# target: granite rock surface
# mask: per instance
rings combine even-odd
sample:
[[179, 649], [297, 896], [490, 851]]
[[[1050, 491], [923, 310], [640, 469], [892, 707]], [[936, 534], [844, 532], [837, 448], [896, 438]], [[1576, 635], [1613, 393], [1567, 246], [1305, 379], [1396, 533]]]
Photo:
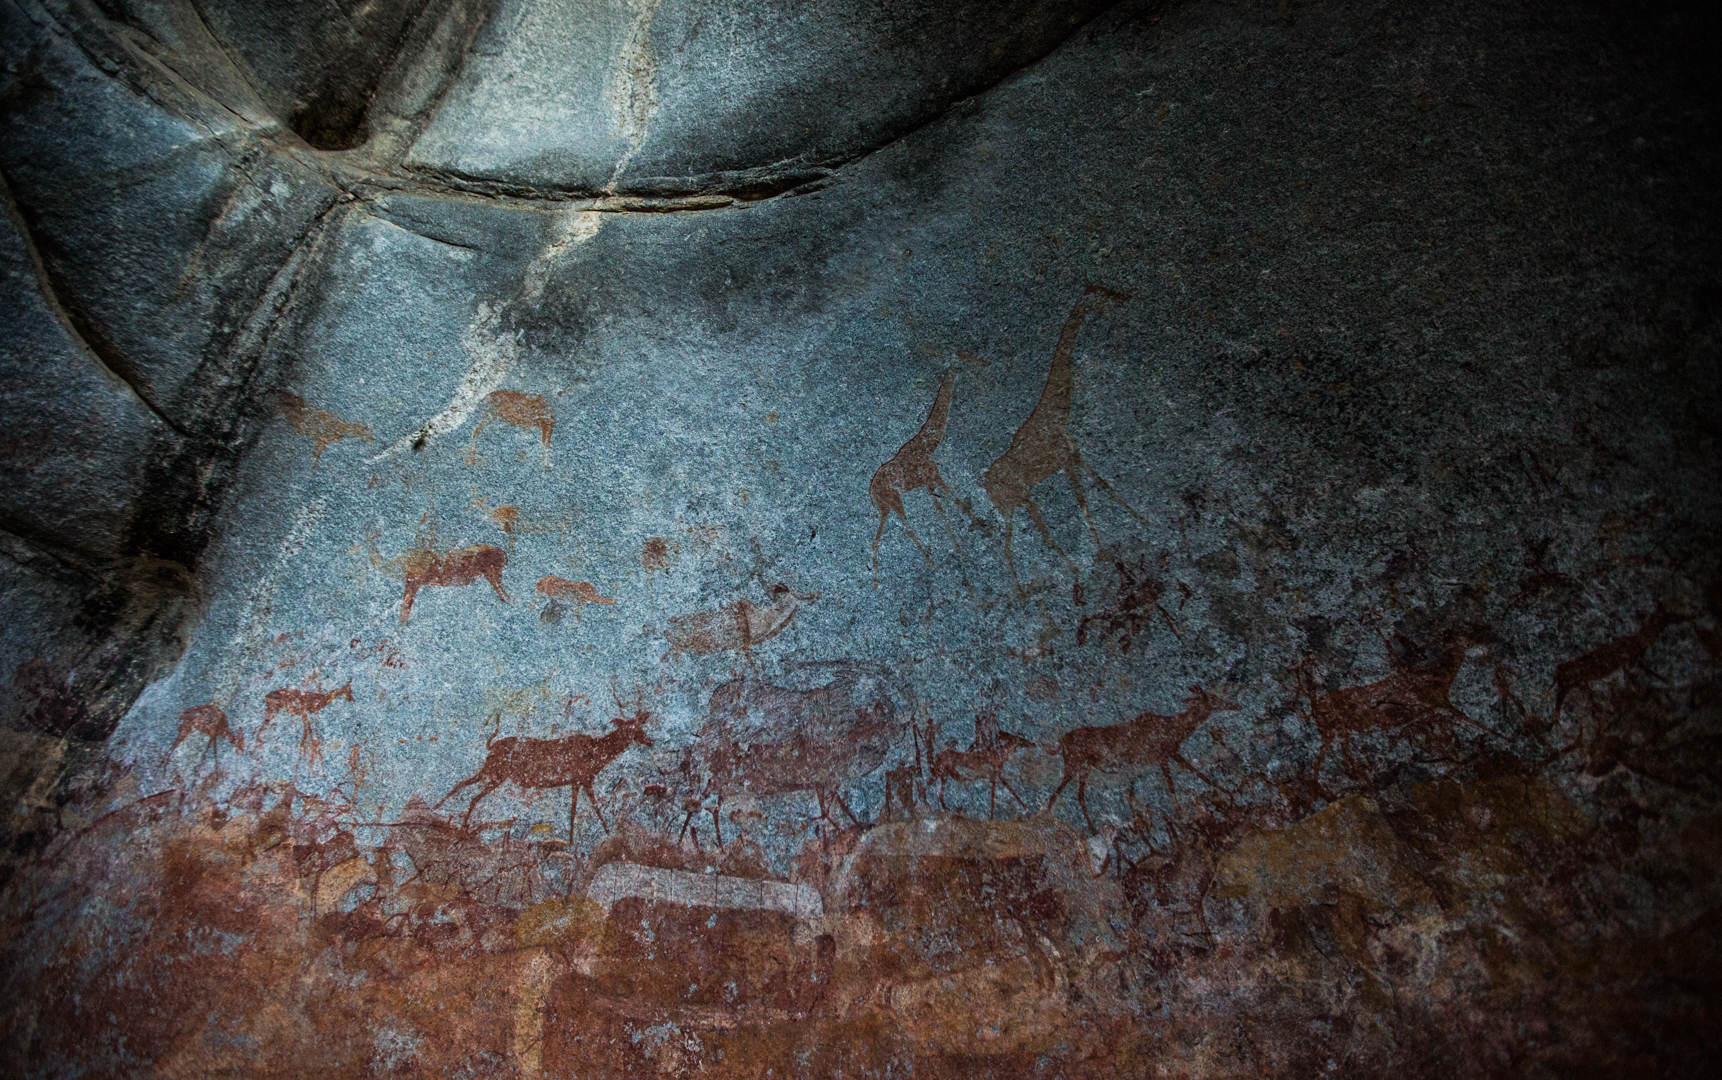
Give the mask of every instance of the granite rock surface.
[[1721, 515], [1715, 19], [1697, 5], [1270, 2], [730, 5], [663, 0], [235, 4], [229, 0], [13, 0], [0, 9], [4, 472], [0, 519], [0, 751], [8, 840], [0, 884], [0, 1037], [21, 1075], [957, 1076], [1697, 1074], [1715, 1057], [1722, 863]]

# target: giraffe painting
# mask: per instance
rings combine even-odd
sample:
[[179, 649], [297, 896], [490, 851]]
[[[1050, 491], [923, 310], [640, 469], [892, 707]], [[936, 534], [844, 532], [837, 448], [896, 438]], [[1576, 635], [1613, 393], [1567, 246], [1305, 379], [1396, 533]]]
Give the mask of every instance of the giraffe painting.
[[869, 495], [879, 517], [872, 553], [874, 584], [877, 588], [878, 549], [888, 516], [895, 511], [908, 535], [931, 567], [932, 558], [909, 524], [902, 499], [903, 494], [923, 489], [927, 490], [961, 559], [961, 549], [940, 499], [941, 493], [954, 499], [932, 456], [942, 442], [948, 417], [955, 375], [954, 367], [945, 372], [929, 415], [917, 433], [900, 447], [894, 455], [876, 470], [869, 485]]
[[1086, 472], [1103, 490], [1139, 521], [1143, 520], [1094, 469], [1083, 461], [1075, 438], [1068, 432], [1074, 384], [1073, 356], [1078, 333], [1096, 298], [1123, 301], [1128, 296], [1091, 284], [1071, 312], [1061, 332], [1043, 392], [1034, 410], [1014, 435], [1007, 451], [990, 465], [981, 478], [989, 499], [1005, 520], [1004, 548], [1008, 566], [1019, 593], [1023, 592], [1010, 554], [1015, 510], [1024, 508], [1047, 544], [1069, 563], [1069, 557], [1059, 548], [1030, 492], [1033, 487], [1061, 472], [1065, 474], [1097, 548], [1102, 546], [1089, 513], [1079, 474]]

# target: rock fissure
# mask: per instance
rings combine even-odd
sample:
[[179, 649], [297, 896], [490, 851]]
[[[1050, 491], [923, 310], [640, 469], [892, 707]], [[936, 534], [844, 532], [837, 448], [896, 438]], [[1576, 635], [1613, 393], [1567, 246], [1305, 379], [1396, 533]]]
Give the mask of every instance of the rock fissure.
[[96, 342], [104, 340], [103, 335], [88, 319], [75, 314], [75, 308], [68, 306], [40, 252], [34, 232], [24, 211], [15, 198], [4, 171], [0, 169], [0, 200], [4, 201], [6, 212], [22, 240], [44, 299], [68, 337], [91, 363], [117, 382], [122, 384], [165, 426], [188, 440], [195, 439], [194, 435], [167, 414], [146, 390], [142, 378], [116, 349], [98, 347]]

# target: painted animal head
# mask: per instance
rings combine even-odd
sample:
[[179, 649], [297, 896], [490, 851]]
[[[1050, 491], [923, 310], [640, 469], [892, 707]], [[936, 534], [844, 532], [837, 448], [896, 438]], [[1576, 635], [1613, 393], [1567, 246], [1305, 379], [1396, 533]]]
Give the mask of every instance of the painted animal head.
[[632, 741], [649, 748], [654, 747], [654, 742], [644, 731], [643, 725], [650, 717], [650, 713], [642, 711], [632, 716], [615, 717], [612, 722], [617, 728], [628, 733]]
[[627, 713], [627, 707], [613, 688], [612, 695], [620, 715], [612, 719], [612, 724], [619, 730], [629, 734], [631, 741], [649, 748], [654, 746], [653, 740], [644, 733], [644, 726], [651, 718], [651, 713], [644, 707], [640, 696], [636, 696], [631, 703], [634, 710], [632, 714]]

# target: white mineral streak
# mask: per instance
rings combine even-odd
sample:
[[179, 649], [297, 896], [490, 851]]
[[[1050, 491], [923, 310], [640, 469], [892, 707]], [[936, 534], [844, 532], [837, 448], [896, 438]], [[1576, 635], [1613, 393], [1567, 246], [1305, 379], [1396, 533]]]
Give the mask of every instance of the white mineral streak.
[[606, 909], [622, 898], [635, 897], [657, 902], [730, 909], [779, 911], [807, 921], [823, 918], [823, 905], [819, 894], [812, 886], [659, 868], [629, 863], [609, 863], [599, 869], [587, 891], [587, 897]]
[[651, 48], [650, 35], [652, 22], [660, 0], [630, 0], [632, 16], [615, 71], [606, 90], [606, 99], [614, 111], [617, 126], [629, 147], [617, 162], [607, 186], [612, 192], [628, 164], [642, 146], [658, 105], [657, 93], [656, 60]]
[[524, 272], [520, 296], [502, 305], [480, 302], [475, 319], [462, 334], [461, 342], [472, 363], [446, 407], [418, 428], [399, 439], [369, 460], [374, 464], [408, 451], [417, 443], [457, 430], [472, 417], [488, 395], [498, 389], [515, 364], [521, 342], [504, 328], [504, 317], [514, 306], [535, 302], [541, 297], [553, 265], [572, 247], [589, 242], [598, 232], [605, 214], [577, 209], [564, 214], [552, 241], [533, 259]]
[[[322, 520], [327, 506], [327, 496], [318, 496], [295, 512], [289, 529], [278, 547], [275, 558], [267, 570], [259, 577], [246, 594], [231, 646], [238, 655], [247, 655], [255, 651], [266, 636], [272, 616], [274, 599], [282, 576], [290, 562], [301, 551], [312, 532]], [[236, 678], [238, 668], [233, 669]]]

